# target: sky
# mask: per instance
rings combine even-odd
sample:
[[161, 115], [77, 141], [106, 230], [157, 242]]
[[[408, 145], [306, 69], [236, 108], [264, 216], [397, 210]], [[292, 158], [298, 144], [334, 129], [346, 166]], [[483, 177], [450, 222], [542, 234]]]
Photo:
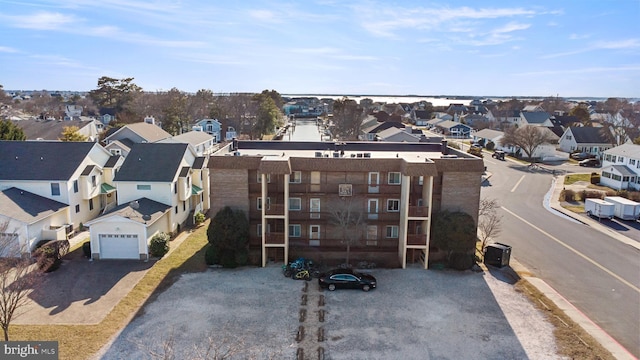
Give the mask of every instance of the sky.
[[252, 92], [273, 89], [283, 94], [454, 95], [494, 96], [640, 97], [640, 0], [439, 1], [329, 0], [282, 1], [276, 0], [149, 0], [0, 0], [0, 83], [7, 90], [62, 90], [85, 91], [95, 89], [99, 77], [129, 78], [146, 91], [164, 91], [174, 88], [190, 93], [205, 88], [217, 93]]

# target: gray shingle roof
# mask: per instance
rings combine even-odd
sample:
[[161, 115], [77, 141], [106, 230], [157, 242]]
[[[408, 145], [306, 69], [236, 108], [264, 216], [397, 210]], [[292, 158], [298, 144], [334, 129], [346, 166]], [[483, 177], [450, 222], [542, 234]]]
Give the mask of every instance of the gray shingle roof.
[[205, 162], [206, 158], [204, 157], [196, 157], [192, 166], [193, 169], [203, 169], [205, 166]]
[[94, 146], [100, 146], [95, 143], [89, 142], [32, 141], [0, 141], [0, 180], [69, 180]]
[[[147, 223], [147, 226], [152, 224], [165, 214], [165, 213], [171, 209], [171, 205], [166, 205], [147, 198], [141, 198], [137, 200], [138, 208], [135, 210], [129, 206], [129, 203], [123, 204], [118, 206], [104, 215], [97, 218], [87, 223], [88, 224], [96, 223], [105, 218], [110, 216], [117, 215], [142, 223]], [[150, 218], [145, 221], [142, 217], [147, 214]]]
[[629, 143], [626, 143], [605, 151], [604, 153], [619, 156], [627, 157], [629, 158], [640, 159], [640, 145], [633, 144]]
[[634, 176], [637, 174], [635, 173], [625, 165], [612, 165], [611, 167], [617, 171], [623, 176]]
[[112, 168], [116, 165], [118, 161], [121, 157], [120, 155], [112, 155], [109, 159], [104, 166], [104, 168]]
[[13, 187], [0, 192], [0, 214], [17, 220], [24, 223], [30, 224], [47, 217], [69, 206], [68, 205]]
[[95, 165], [87, 165], [81, 174], [82, 176], [86, 176], [90, 174], [93, 169], [94, 169]]
[[46, 140], [57, 140], [61, 137], [64, 127], [69, 126], [75, 126], [81, 129], [91, 123], [90, 122], [77, 120], [64, 121], [52, 120], [37, 120], [26, 120], [12, 121], [13, 124], [21, 128], [29, 140], [35, 140], [39, 138]]
[[161, 182], [172, 182], [181, 167], [181, 162], [189, 145], [185, 143], [140, 143], [134, 145], [122, 165], [113, 181], [138, 181]]
[[576, 143], [581, 144], [609, 144], [610, 142], [604, 132], [604, 128], [590, 127], [571, 127], [569, 128], [575, 139]]
[[526, 120], [528, 124], [541, 124], [543, 123], [550, 118], [550, 114], [549, 114], [545, 112], [527, 112], [523, 111], [521, 116]]

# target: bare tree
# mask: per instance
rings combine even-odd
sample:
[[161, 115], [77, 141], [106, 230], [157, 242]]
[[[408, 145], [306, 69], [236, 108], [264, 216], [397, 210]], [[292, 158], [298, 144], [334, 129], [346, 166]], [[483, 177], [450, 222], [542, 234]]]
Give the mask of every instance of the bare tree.
[[364, 213], [358, 206], [358, 201], [352, 197], [348, 196], [344, 196], [333, 206], [331, 206], [329, 211], [330, 217], [330, 223], [334, 226], [340, 240], [346, 247], [346, 258], [345, 263], [349, 265], [351, 246], [355, 245], [362, 239], [366, 226], [366, 217]]
[[11, 321], [23, 313], [23, 309], [28, 302], [28, 295], [35, 286], [37, 281], [40, 279], [35, 268], [36, 266], [28, 256], [23, 256], [25, 245], [20, 246], [17, 230], [10, 228], [8, 220], [0, 222], [0, 325], [4, 333], [4, 340], [9, 342], [9, 328]]
[[478, 228], [478, 236], [481, 243], [481, 250], [484, 251], [484, 249], [492, 240], [494, 238], [500, 234], [502, 230], [502, 216], [498, 214], [497, 210], [500, 206], [496, 199], [482, 198], [479, 205]]
[[511, 127], [506, 130], [503, 137], [500, 141], [502, 146], [514, 146], [523, 150], [529, 159], [533, 160], [533, 155], [536, 149], [541, 145], [554, 143], [557, 141], [557, 137], [546, 127], [533, 126], [527, 125], [529, 126], [517, 127]]
[[357, 140], [360, 133], [362, 122], [366, 115], [363, 108], [354, 100], [345, 97], [334, 101], [333, 108], [334, 133], [341, 139], [348, 140]]

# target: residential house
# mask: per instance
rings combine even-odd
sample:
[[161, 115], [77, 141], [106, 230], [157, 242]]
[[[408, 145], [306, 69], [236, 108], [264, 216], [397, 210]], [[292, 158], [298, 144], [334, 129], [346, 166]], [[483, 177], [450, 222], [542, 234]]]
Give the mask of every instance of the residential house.
[[521, 126], [531, 125], [536, 126], [548, 127], [550, 128], [554, 126], [549, 113], [542, 111], [524, 111], [524, 110], [520, 112], [520, 117], [518, 125]]
[[448, 147], [445, 143], [330, 142], [294, 142], [236, 141], [210, 157], [208, 166], [211, 171], [211, 215], [228, 206], [246, 213], [250, 223], [249, 255], [263, 266], [269, 261], [288, 262], [291, 256], [308, 256], [326, 263], [343, 261], [346, 245], [336, 222], [344, 211], [355, 211], [364, 215], [358, 226], [354, 227], [350, 251], [352, 261], [372, 261], [387, 267], [405, 267], [412, 263], [427, 268], [428, 262], [440, 258], [443, 253], [430, 247], [431, 214], [441, 210], [464, 211], [477, 220], [481, 178], [484, 167], [483, 160]]
[[159, 143], [186, 143], [191, 145], [195, 151], [198, 156], [206, 156], [211, 154], [217, 149], [217, 145], [214, 136], [202, 131], [191, 131], [185, 133], [161, 140], [160, 139]]
[[640, 145], [630, 143], [626, 143], [610, 149], [605, 150], [603, 156], [600, 184], [618, 190], [640, 190]]
[[473, 136], [474, 142], [482, 142], [485, 146], [490, 142], [494, 144], [494, 150], [502, 150], [506, 151], [506, 148], [503, 147], [500, 142], [504, 135], [504, 132], [496, 130], [488, 129], [483, 129], [476, 132]]
[[380, 131], [376, 134], [375, 139], [376, 141], [397, 142], [421, 142], [424, 138], [426, 142], [425, 135], [416, 134], [412, 133], [412, 128], [402, 128], [390, 127], [390, 128]]
[[193, 131], [202, 131], [213, 136], [214, 138], [214, 142], [217, 143], [223, 141], [221, 123], [216, 119], [202, 119], [196, 121], [193, 127]]
[[376, 122], [368, 126], [361, 129], [361, 133], [363, 134], [365, 139], [369, 141], [375, 140], [377, 134], [382, 131], [392, 128], [400, 129], [404, 129], [405, 125], [399, 122], [386, 121], [384, 122], [377, 122]]
[[429, 111], [425, 110], [419, 110], [415, 109], [411, 111], [411, 122], [417, 126], [427, 126], [427, 122], [432, 119], [431, 118], [431, 114]]
[[613, 147], [614, 146], [603, 128], [585, 127], [568, 127], [560, 138], [559, 143], [559, 149], [567, 153], [580, 152], [585, 152], [600, 157], [604, 151]]
[[116, 120], [116, 118], [114, 114], [108, 113], [102, 113], [98, 118], [98, 120], [102, 122], [105, 125], [109, 125], [111, 122]]
[[[560, 138], [552, 132], [549, 128], [537, 126], [533, 126], [540, 132], [546, 132], [550, 139], [553, 139], [550, 142], [538, 145], [531, 155], [531, 158], [544, 160], [548, 161], [568, 159], [568, 154], [561, 156], [556, 150], [557, 144]], [[525, 157], [528, 155], [520, 147], [511, 145], [507, 145], [498, 147], [506, 152], [510, 153], [517, 157]]]
[[78, 118], [82, 115], [83, 107], [79, 105], [66, 105], [65, 108], [65, 120], [71, 120], [77, 118]]
[[[66, 238], [83, 223], [98, 216], [108, 202], [108, 196], [114, 191], [105, 185], [105, 168], [109, 165], [116, 168], [117, 162], [113, 162], [111, 155], [99, 143], [85, 142], [35, 141], [0, 141], [0, 189], [3, 193], [4, 200], [0, 206], [0, 215], [11, 220], [20, 229], [20, 243], [24, 245], [26, 250], [32, 250], [36, 243], [41, 240]], [[15, 211], [17, 206], [22, 211]]]
[[59, 140], [62, 136], [65, 127], [74, 126], [78, 128], [78, 133], [86, 137], [88, 141], [94, 142], [98, 140], [100, 134], [103, 128], [101, 122], [89, 118], [81, 117], [76, 119], [67, 121], [57, 120], [48, 120], [34, 119], [13, 121], [14, 124], [22, 129], [28, 140]]
[[143, 122], [140, 123], [128, 124], [119, 128], [107, 136], [104, 140], [106, 149], [115, 155], [127, 156], [133, 144], [140, 143], [152, 143], [171, 137], [171, 134], [170, 134], [158, 126]]
[[160, 233], [176, 233], [181, 231], [185, 224], [193, 223], [193, 217], [197, 211], [207, 212], [209, 204], [209, 171], [206, 166], [206, 158], [198, 156], [190, 145], [185, 143], [135, 143], [113, 180], [118, 193], [116, 207], [86, 224], [90, 227], [90, 239], [93, 259], [148, 259], [148, 244], [153, 236]]
[[435, 124], [435, 128], [444, 135], [457, 138], [468, 138], [471, 134], [473, 129], [468, 125], [453, 121], [442, 121]]

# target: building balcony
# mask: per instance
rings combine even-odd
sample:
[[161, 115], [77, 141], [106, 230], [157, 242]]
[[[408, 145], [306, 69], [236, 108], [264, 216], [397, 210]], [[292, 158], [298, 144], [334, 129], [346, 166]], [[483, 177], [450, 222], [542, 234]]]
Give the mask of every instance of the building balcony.
[[270, 232], [266, 234], [265, 239], [265, 243], [271, 245], [284, 245], [285, 241], [284, 243], [285, 238], [284, 233], [280, 233]]
[[426, 246], [427, 242], [427, 235], [425, 234], [408, 234], [407, 237], [407, 245], [419, 245]]
[[409, 217], [428, 217], [429, 215], [429, 207], [427, 206], [409, 206], [409, 214], [408, 212]]
[[283, 204], [275, 204], [271, 203], [267, 208], [266, 211], [266, 215], [279, 215], [284, 216], [285, 212], [285, 205]]

